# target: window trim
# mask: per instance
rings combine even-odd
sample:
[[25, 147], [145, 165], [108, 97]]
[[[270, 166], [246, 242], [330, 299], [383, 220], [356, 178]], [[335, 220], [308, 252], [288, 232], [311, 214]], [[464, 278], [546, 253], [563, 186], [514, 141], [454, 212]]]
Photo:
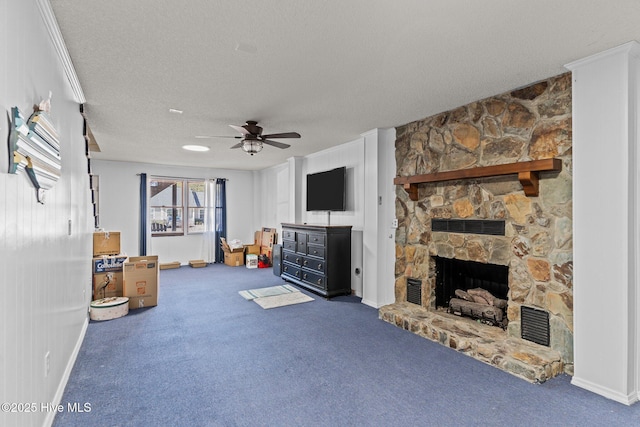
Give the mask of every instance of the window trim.
[[[189, 219], [190, 209], [205, 209], [205, 215], [204, 219], [206, 222], [206, 213], [209, 203], [206, 199], [206, 186], [207, 180], [203, 178], [184, 178], [157, 176], [153, 175], [149, 177], [149, 182], [148, 186], [151, 187], [151, 182], [155, 181], [181, 183], [181, 204], [175, 205], [156, 205], [152, 203], [152, 192], [149, 188], [148, 195], [148, 210], [147, 214], [150, 227], [153, 222], [151, 215], [151, 210], [168, 208], [181, 211], [182, 224], [181, 231], [163, 232], [159, 232], [151, 230], [151, 237], [175, 236], [181, 236], [201, 234], [205, 233], [206, 224], [201, 231], [189, 231]], [[204, 206], [192, 206], [190, 203], [190, 183], [201, 183], [203, 187]]]

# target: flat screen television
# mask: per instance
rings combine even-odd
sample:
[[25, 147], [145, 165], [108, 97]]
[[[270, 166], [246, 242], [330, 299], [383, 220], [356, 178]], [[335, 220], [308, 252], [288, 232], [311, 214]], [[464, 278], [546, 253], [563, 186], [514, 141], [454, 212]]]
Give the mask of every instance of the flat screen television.
[[346, 173], [346, 167], [340, 167], [335, 169], [322, 172], [307, 174], [307, 211], [346, 211], [345, 191]]

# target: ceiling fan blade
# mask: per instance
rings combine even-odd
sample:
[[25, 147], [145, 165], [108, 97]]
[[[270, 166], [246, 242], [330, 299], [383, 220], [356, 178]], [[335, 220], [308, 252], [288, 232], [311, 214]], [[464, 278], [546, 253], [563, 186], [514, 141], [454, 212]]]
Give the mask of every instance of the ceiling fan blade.
[[295, 132], [286, 132], [284, 133], [270, 134], [266, 135], [262, 135], [263, 138], [299, 138], [301, 137], [299, 133]]
[[232, 149], [241, 148], [243, 146], [243, 142], [239, 142], [241, 143], [238, 143], [230, 147]]
[[230, 127], [239, 132], [243, 135], [249, 135], [252, 133], [248, 130], [244, 128], [246, 127], [237, 126], [233, 125], [229, 125]]
[[258, 127], [257, 121], [252, 120], [248, 120], [245, 125], [241, 126], [249, 132], [249, 134], [257, 136], [261, 135], [262, 133], [263, 128], [259, 126]]
[[285, 149], [290, 147], [290, 145], [288, 144], [283, 143], [275, 141], [265, 140], [267, 139], [261, 139], [261, 141], [265, 144], [273, 146], [278, 148]]
[[203, 135], [196, 135], [195, 138], [198, 139], [206, 139], [225, 138], [229, 138], [240, 139], [243, 137], [241, 136], [221, 136]]

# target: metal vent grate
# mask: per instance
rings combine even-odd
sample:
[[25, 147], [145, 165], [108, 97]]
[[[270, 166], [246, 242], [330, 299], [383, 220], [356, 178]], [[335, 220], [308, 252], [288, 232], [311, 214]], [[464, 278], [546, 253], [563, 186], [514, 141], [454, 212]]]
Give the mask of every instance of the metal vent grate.
[[545, 311], [536, 309], [529, 307], [521, 306], [521, 337], [525, 339], [541, 345], [549, 346], [550, 340], [549, 313]]
[[418, 305], [422, 305], [421, 292], [421, 280], [412, 278], [407, 278], [407, 302], [413, 303]]
[[432, 231], [474, 234], [495, 235], [505, 236], [505, 220], [470, 220], [448, 219], [432, 219]]

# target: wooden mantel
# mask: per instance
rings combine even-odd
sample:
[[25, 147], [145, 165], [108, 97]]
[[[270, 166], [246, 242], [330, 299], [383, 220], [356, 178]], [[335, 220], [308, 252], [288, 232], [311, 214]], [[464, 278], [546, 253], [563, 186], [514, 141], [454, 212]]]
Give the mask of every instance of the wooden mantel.
[[562, 160], [557, 158], [551, 158], [524, 162], [520, 162], [456, 170], [409, 176], [399, 176], [394, 179], [394, 185], [402, 185], [411, 200], [418, 201], [418, 184], [464, 179], [489, 177], [516, 174], [523, 187], [525, 195], [530, 196], [538, 196], [539, 190], [539, 172], [552, 171], [560, 171], [562, 168]]

